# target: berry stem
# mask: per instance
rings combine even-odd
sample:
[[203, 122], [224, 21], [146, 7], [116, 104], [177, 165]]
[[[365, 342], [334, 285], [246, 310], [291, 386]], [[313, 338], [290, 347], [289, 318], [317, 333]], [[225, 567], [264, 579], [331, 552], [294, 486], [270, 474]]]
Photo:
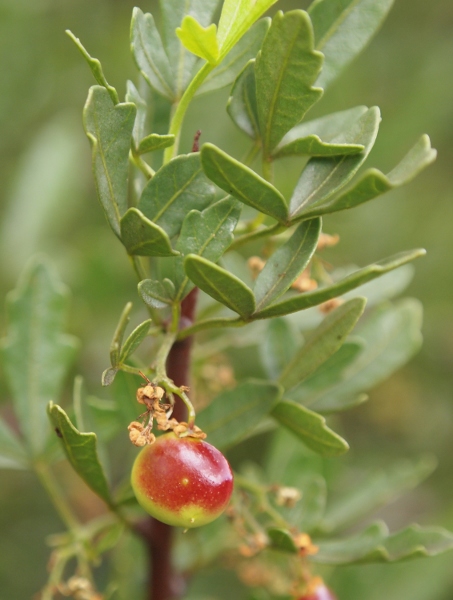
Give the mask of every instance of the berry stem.
[[[147, 548], [150, 561], [150, 575], [146, 599], [151, 600], [167, 600], [181, 598], [184, 593], [185, 583], [182, 575], [175, 571], [172, 560], [173, 527], [162, 523], [151, 516], [136, 525], [135, 530], [142, 538]], [[191, 335], [182, 340], [175, 341], [174, 336], [166, 361], [166, 376], [179, 388], [183, 386], [189, 386], [190, 378], [191, 349], [193, 339]], [[181, 304], [180, 323], [181, 328], [190, 327], [194, 319], [198, 289], [194, 288]], [[181, 399], [181, 390], [176, 400], [173, 414], [180, 422], [192, 416], [187, 414], [187, 406]]]

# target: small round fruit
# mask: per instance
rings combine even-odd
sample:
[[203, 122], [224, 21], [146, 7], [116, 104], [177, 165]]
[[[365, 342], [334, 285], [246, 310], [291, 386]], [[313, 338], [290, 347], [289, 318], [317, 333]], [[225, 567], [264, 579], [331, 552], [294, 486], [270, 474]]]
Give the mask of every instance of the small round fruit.
[[225, 509], [230, 499], [233, 487], [233, 476], [227, 460], [219, 450], [202, 440], [188, 437], [180, 438], [173, 433], [168, 433], [157, 438], [154, 444], [146, 446], [138, 455], [132, 468], [131, 484], [137, 499], [141, 506], [152, 516], [166, 524], [188, 528], [204, 525], [216, 519]]
[[317, 581], [306, 594], [299, 598], [298, 600], [337, 600], [337, 598], [329, 588], [320, 580]]

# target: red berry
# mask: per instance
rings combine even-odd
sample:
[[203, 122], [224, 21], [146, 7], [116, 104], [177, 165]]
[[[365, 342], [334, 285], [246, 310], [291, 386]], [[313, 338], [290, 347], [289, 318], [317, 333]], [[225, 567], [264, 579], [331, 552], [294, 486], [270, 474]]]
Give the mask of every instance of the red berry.
[[143, 448], [135, 460], [132, 471], [131, 483], [138, 502], [150, 515], [167, 524], [187, 528], [201, 526], [214, 520], [224, 511], [229, 501], [233, 487], [233, 476], [227, 460], [219, 450], [202, 440], [188, 437], [180, 438], [173, 433], [168, 433], [157, 438], [156, 442]]
[[333, 592], [326, 586], [320, 577], [316, 577], [309, 583], [309, 589], [306, 594], [299, 598], [298, 600], [337, 600], [337, 598]]

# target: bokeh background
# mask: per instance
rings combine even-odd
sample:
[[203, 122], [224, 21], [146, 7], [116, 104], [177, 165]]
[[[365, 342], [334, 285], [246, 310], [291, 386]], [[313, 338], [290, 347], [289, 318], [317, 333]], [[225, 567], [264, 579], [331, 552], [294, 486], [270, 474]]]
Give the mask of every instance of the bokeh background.
[[[439, 154], [436, 163], [409, 185], [361, 207], [325, 218], [325, 231], [340, 234], [342, 243], [326, 257], [336, 265], [355, 263], [361, 266], [404, 249], [426, 247], [428, 255], [415, 263], [415, 274], [407, 293], [422, 300], [425, 308], [424, 347], [411, 363], [370, 393], [370, 401], [346, 414], [341, 425], [352, 447], [351, 458], [357, 464], [372, 465], [384, 457], [397, 458], [432, 452], [439, 458], [439, 468], [422, 487], [394, 505], [385, 515], [391, 523], [416, 521], [453, 528], [453, 263], [453, 7], [452, 0], [398, 0], [380, 32], [359, 58], [339, 78], [312, 113], [311, 117], [360, 104], [380, 106], [383, 118], [378, 139], [367, 163], [386, 171], [393, 167], [422, 133], [428, 133]], [[124, 252], [107, 227], [95, 194], [91, 174], [89, 145], [82, 128], [81, 113], [92, 78], [86, 64], [63, 31], [69, 27], [93, 56], [101, 58], [107, 78], [124, 97], [126, 78], [136, 80], [136, 71], [129, 52], [129, 23], [134, 0], [0, 0], [0, 296], [15, 286], [19, 273], [31, 255], [41, 251], [51, 257], [73, 296], [68, 329], [82, 340], [82, 350], [73, 374], [82, 373], [92, 393], [104, 397], [99, 375], [108, 364], [108, 348], [113, 329], [126, 300], [135, 301], [134, 321], [140, 322], [140, 303], [135, 294], [135, 279]], [[18, 472], [0, 472], [0, 599], [27, 600], [44, 584], [47, 557], [46, 536], [62, 527], [32, 474]], [[450, 600], [453, 596], [453, 555], [448, 554], [438, 558], [395, 566], [351, 567], [335, 571], [331, 580], [342, 600], [401, 600]], [[246, 140], [223, 111], [228, 94], [227, 90], [195, 101], [187, 116], [183, 151], [195, 129], [202, 129], [204, 138], [241, 157]], [[281, 0], [279, 9], [307, 8], [308, 1]], [[8, 392], [1, 377], [0, 409], [7, 414]], [[156, 3], [149, 1], [140, 4], [141, 10], [154, 12]], [[85, 514], [95, 513], [90, 495]], [[4, 312], [2, 308], [1, 329], [4, 333]]]

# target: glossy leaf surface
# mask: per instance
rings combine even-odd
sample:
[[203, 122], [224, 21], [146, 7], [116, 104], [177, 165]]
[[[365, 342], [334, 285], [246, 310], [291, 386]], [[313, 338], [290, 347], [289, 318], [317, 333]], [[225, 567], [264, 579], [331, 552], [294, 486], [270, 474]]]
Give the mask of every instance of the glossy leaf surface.
[[250, 169], [212, 144], [204, 144], [201, 153], [202, 166], [207, 176], [222, 189], [236, 198], [248, 205], [283, 222], [287, 220], [287, 208], [285, 200], [278, 190]]
[[262, 44], [264, 38], [270, 26], [270, 19], [266, 18], [257, 22], [253, 26], [233, 48], [217, 67], [208, 76], [196, 94], [199, 95], [219, 89], [231, 85], [239, 74], [250, 60], [255, 58]]
[[312, 87], [321, 68], [323, 58], [321, 53], [314, 51], [314, 41], [311, 23], [306, 11], [296, 10], [283, 14], [280, 10], [273, 18], [272, 23], [264, 41], [261, 51], [256, 60], [255, 71], [257, 107], [264, 155], [268, 156], [286, 133], [295, 125], [300, 122], [307, 111], [322, 96], [322, 89]]
[[96, 445], [97, 445], [97, 438], [95, 433], [82, 433], [77, 430], [71, 422], [65, 411], [59, 406], [49, 401], [48, 408], [48, 414], [57, 435], [60, 439], [67, 458], [74, 469], [91, 489], [108, 504], [112, 503], [107, 482], [104, 471], [99, 461]]
[[281, 388], [275, 383], [253, 380], [242, 383], [232, 390], [224, 391], [211, 402], [208, 407], [198, 414], [196, 422], [208, 435], [207, 441], [222, 450], [231, 447], [244, 439], [254, 431], [256, 427], [268, 414], [270, 410], [281, 394]]
[[180, 235], [177, 244], [177, 250], [183, 255], [177, 261], [175, 269], [175, 283], [177, 291], [176, 297], [181, 300], [193, 287], [184, 270], [184, 256], [194, 253], [216, 263], [233, 241], [233, 233], [240, 217], [242, 204], [231, 197], [227, 197], [210, 206], [202, 211], [190, 211], [184, 220]]
[[318, 369], [326, 360], [336, 353], [345, 341], [346, 337], [355, 326], [364, 310], [366, 302], [365, 298], [355, 298], [341, 305], [325, 317], [320, 326], [312, 333], [287, 366], [283, 372], [280, 379], [283, 386], [288, 389], [297, 385]]
[[327, 426], [325, 418], [314, 412], [291, 401], [284, 400], [276, 404], [271, 413], [274, 419], [298, 437], [308, 447], [315, 452], [323, 456], [329, 457], [338, 456], [346, 452], [349, 448], [347, 442]]
[[78, 349], [78, 344], [75, 338], [65, 333], [65, 323], [69, 299], [66, 288], [48, 265], [39, 259], [29, 265], [19, 282], [17, 288], [7, 296], [7, 335], [2, 342], [3, 370], [13, 398], [14, 407], [29, 454], [34, 457], [40, 456], [44, 451], [50, 431], [46, 413], [46, 406], [49, 399], [58, 397], [65, 377]]
[[403, 252], [358, 270], [330, 286], [329, 286], [295, 296], [281, 302], [273, 305], [257, 313], [253, 318], [266, 318], [288, 314], [318, 305], [326, 301], [339, 296], [398, 267], [426, 254], [422, 248], [417, 250]]
[[300, 218], [313, 208], [323, 203], [345, 186], [354, 175], [365, 160], [374, 144], [377, 135], [380, 119], [380, 113], [378, 107], [372, 107], [358, 119], [352, 128], [334, 138], [332, 142], [360, 144], [364, 146], [364, 150], [357, 154], [330, 158], [326, 157], [312, 158], [305, 167], [293, 192], [289, 207], [290, 219], [296, 219]]
[[136, 112], [135, 106], [131, 103], [122, 103], [114, 105], [106, 88], [99, 86], [92, 86], [90, 90], [84, 109], [84, 127], [92, 147], [93, 170], [98, 196], [108, 221], [115, 234], [120, 238], [120, 219], [127, 209], [128, 177], [129, 168], [128, 160]]
[[214, 187], [202, 171], [199, 152], [186, 155], [180, 155], [162, 167], [148, 183], [144, 189], [140, 199], [138, 207], [148, 219], [152, 221], [165, 230], [170, 238], [179, 233], [182, 223], [188, 212], [188, 206], [192, 210], [202, 210], [213, 201], [215, 192]]
[[258, 121], [256, 94], [255, 71], [254, 67], [255, 59], [251, 59], [244, 69], [239, 75], [234, 84], [227, 105], [227, 112], [235, 124], [245, 133], [253, 139], [258, 139], [260, 135], [260, 129]]
[[169, 236], [167, 235], [166, 231], [146, 217], [141, 211], [135, 208], [130, 208], [121, 219], [121, 240], [126, 248], [127, 252], [131, 255], [148, 256], [171, 256], [179, 254], [172, 249]]
[[185, 271], [193, 283], [216, 300], [239, 314], [242, 318], [247, 319], [254, 312], [255, 306], [255, 301], [253, 293], [241, 280], [221, 267], [201, 257], [194, 255], [188, 255], [184, 262]]
[[310, 6], [308, 11], [313, 24], [316, 42], [316, 48], [325, 55], [324, 67], [317, 82], [321, 87], [325, 88], [340, 74], [342, 70], [354, 57], [360, 53], [379, 28], [393, 4], [393, 0], [315, 0]]
[[315, 251], [321, 230], [321, 219], [315, 219], [302, 222], [289, 239], [273, 253], [256, 279], [254, 290], [257, 312], [272, 303], [287, 291], [292, 284], [307, 266]]
[[153, 17], [150, 13], [143, 13], [137, 6], [133, 11], [131, 26], [131, 47], [133, 56], [138, 68], [145, 79], [156, 91], [167, 99], [172, 100], [174, 96], [173, 87], [173, 77], [169, 61], [156, 26]]

